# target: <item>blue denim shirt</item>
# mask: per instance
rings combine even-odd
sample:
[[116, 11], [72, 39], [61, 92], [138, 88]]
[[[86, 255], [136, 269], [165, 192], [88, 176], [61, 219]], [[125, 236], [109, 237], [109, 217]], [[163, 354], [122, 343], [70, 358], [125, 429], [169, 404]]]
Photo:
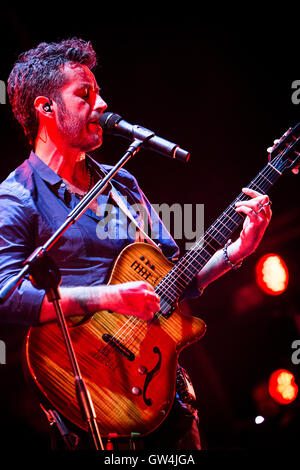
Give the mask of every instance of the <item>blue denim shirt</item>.
[[[23, 263], [36, 247], [43, 245], [65, 220], [70, 211], [78, 204], [79, 200], [67, 190], [66, 185], [62, 178], [46, 165], [35, 153], [31, 152], [30, 156], [0, 184], [0, 287], [19, 272]], [[78, 221], [68, 229], [50, 250], [49, 254], [59, 268], [62, 276], [61, 286], [87, 286], [100, 285], [107, 282], [114, 260], [123, 248], [136, 240], [128, 229], [129, 220], [125, 217], [120, 218], [118, 225], [110, 226], [112, 221], [102, 228], [103, 214], [97, 214], [88, 208]], [[159, 243], [164, 254], [169, 260], [178, 256], [178, 247], [139, 187], [135, 178], [126, 169], [121, 169], [111, 182], [114, 188], [127, 202], [128, 208], [137, 203], [142, 206], [151, 226], [151, 236]], [[26, 277], [10, 297], [0, 307], [0, 323], [13, 323], [29, 326], [38, 324], [40, 309], [46, 291], [36, 289]], [[98, 197], [98, 203], [102, 208], [106, 203], [116, 207], [109, 189]], [[110, 170], [111, 166], [99, 164], [89, 156], [86, 156], [96, 171], [103, 174]], [[103, 239], [103, 230], [114, 231], [117, 236]], [[190, 286], [191, 297], [200, 294], [195, 287]], [[139, 224], [141, 215], [138, 211], [132, 213]]]

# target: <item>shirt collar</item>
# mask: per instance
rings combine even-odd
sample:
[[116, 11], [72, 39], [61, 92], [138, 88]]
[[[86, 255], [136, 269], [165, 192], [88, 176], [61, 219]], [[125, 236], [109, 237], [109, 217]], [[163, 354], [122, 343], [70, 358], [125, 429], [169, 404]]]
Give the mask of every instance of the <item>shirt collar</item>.
[[62, 182], [62, 178], [56, 173], [47, 165], [32, 151], [31, 152], [29, 157], [29, 161], [40, 177], [51, 185], [54, 185], [58, 183]]
[[[38, 157], [32, 150], [29, 157], [29, 161], [33, 167], [42, 179], [51, 185], [55, 185], [63, 181], [61, 177]], [[98, 170], [103, 174], [103, 170], [100, 164], [93, 159], [90, 155], [86, 154], [86, 158], [89, 160], [92, 165], [96, 166]]]

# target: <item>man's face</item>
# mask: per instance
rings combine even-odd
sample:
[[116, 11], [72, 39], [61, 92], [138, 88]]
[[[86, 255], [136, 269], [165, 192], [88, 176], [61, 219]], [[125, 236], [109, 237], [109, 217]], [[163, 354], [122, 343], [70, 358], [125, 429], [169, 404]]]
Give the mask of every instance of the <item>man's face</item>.
[[64, 70], [66, 79], [66, 83], [60, 90], [60, 95], [57, 101], [57, 113], [56, 124], [59, 139], [67, 146], [84, 152], [93, 150], [102, 144], [102, 130], [99, 124], [99, 119], [104, 110], [108, 107], [99, 94], [99, 88], [92, 72], [85, 65], [65, 65]]

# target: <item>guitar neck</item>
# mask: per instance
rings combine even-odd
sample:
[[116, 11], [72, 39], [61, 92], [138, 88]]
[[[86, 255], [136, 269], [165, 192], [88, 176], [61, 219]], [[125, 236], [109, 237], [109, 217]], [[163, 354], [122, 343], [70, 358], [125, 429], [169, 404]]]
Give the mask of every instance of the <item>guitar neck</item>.
[[[167, 292], [168, 303], [176, 301], [198, 273], [216, 252], [230, 239], [232, 235], [243, 223], [244, 217], [235, 211], [235, 202], [246, 200], [250, 198], [242, 192], [237, 197], [208, 229], [204, 234], [177, 263], [157, 286], [157, 290], [161, 297]], [[272, 162], [267, 164], [247, 186], [249, 188], [264, 194], [272, 187], [282, 174], [281, 168], [277, 168]]]

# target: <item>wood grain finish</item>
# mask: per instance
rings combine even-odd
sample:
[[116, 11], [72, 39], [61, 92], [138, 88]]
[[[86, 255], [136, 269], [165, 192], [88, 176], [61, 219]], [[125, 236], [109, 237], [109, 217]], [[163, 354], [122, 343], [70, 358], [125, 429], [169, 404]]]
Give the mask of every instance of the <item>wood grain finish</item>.
[[[129, 317], [105, 310], [95, 313], [89, 321], [81, 325], [70, 328], [71, 337], [82, 375], [90, 391], [94, 405], [100, 432], [103, 437], [113, 432], [123, 436], [130, 436], [132, 432], [146, 434], [154, 430], [167, 416], [174, 399], [177, 362], [179, 352], [186, 346], [202, 337], [206, 329], [205, 323], [199, 318], [184, 316], [177, 307], [169, 318], [160, 315], [153, 321], [149, 323], [132, 316]], [[26, 360], [30, 373], [38, 387], [53, 405], [69, 420], [83, 429], [87, 430], [77, 403], [72, 372], [59, 326], [55, 322], [31, 328], [28, 333], [26, 344]], [[173, 266], [155, 247], [144, 243], [136, 243], [125, 248], [118, 257], [111, 274], [109, 284], [113, 284], [144, 279], [156, 287]], [[114, 342], [107, 343], [109, 335], [114, 338]]]

